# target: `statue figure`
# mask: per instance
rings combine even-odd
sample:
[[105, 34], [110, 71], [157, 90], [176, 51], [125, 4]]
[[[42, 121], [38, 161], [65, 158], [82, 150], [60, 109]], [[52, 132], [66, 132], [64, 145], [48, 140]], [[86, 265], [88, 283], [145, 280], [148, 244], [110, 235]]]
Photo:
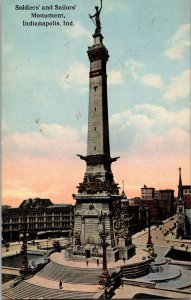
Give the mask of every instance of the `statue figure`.
[[[101, 31], [101, 25], [100, 18], [100, 14], [102, 7], [102, 0], [100, 0], [101, 2], [100, 10], [98, 6], [95, 7], [96, 11], [96, 12], [95, 14], [91, 16], [92, 15], [89, 15], [93, 22], [94, 22], [96, 26], [95, 33], [100, 33]], [[93, 20], [93, 18], [95, 18], [95, 23]]]

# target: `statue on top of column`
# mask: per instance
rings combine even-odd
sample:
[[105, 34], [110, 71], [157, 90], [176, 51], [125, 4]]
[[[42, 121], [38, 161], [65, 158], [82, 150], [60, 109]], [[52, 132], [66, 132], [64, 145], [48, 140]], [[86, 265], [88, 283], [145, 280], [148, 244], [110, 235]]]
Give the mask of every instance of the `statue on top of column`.
[[[101, 2], [100, 10], [98, 6], [95, 6], [96, 12], [95, 14], [91, 16], [89, 13], [89, 16], [92, 20], [96, 26], [95, 32], [96, 34], [101, 32], [101, 25], [100, 18], [100, 14], [102, 7], [102, 0], [100, 0]], [[95, 21], [92, 19], [95, 18]]]

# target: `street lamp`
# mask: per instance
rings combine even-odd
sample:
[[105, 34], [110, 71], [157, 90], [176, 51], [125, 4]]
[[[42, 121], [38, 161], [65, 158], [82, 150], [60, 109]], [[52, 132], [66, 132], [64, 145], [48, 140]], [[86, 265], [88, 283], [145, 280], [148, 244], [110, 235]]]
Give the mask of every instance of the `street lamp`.
[[27, 238], [29, 235], [27, 232], [27, 217], [25, 216], [24, 215], [23, 224], [21, 228], [21, 232], [23, 232], [23, 242], [21, 248], [21, 255], [23, 256], [23, 260], [19, 271], [22, 277], [26, 277], [24, 276], [29, 272], [30, 268], [28, 263], [27, 250]]
[[102, 285], [106, 286], [107, 283], [110, 276], [107, 267], [107, 258], [106, 249], [109, 245], [106, 241], [107, 235], [108, 237], [108, 232], [106, 232], [105, 227], [105, 217], [108, 215], [106, 214], [102, 215], [101, 214], [100, 220], [102, 225], [102, 229], [99, 234], [100, 236], [101, 242], [101, 246], [103, 250], [103, 265], [102, 270], [99, 277], [99, 283]]
[[152, 246], [153, 246], [151, 235], [150, 224], [150, 211], [148, 208], [147, 213], [147, 219], [148, 231], [148, 235], [147, 248], [151, 247]]

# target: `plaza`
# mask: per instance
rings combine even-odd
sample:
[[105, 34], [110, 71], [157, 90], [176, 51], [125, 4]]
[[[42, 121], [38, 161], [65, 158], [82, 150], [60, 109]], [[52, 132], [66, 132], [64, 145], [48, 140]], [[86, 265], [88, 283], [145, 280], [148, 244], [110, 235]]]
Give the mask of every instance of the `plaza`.
[[[141, 204], [136, 209], [136, 214], [130, 212], [128, 199], [124, 190], [124, 179], [122, 190], [114, 177], [112, 166], [120, 157], [110, 155], [110, 145], [109, 124], [107, 66], [110, 54], [103, 42], [104, 38], [101, 32], [100, 14], [102, 10], [102, 0], [99, 7], [95, 5], [95, 12], [89, 16], [95, 26], [92, 43], [87, 50], [87, 54], [89, 62], [89, 101], [87, 135], [87, 155], [76, 154], [85, 164], [85, 171], [77, 183], [76, 189], [72, 195], [75, 205], [61, 205], [43, 207], [43, 200], [39, 198], [24, 200], [21, 210], [15, 218], [9, 217], [9, 208], [5, 209], [6, 221], [3, 228], [9, 233], [5, 235], [6, 244], [2, 251], [3, 257], [15, 259], [17, 264], [13, 266], [2, 266], [2, 273], [15, 276], [16, 278], [3, 284], [3, 299], [112, 299], [131, 299], [144, 298], [148, 295], [155, 298], [191, 298], [191, 264], [189, 260], [191, 249], [191, 241], [184, 239], [183, 233], [185, 224], [183, 202], [180, 193], [182, 186], [182, 180], [179, 185], [178, 201], [174, 197], [174, 190], [169, 189], [161, 190], [156, 190], [145, 185], [142, 191], [146, 207], [144, 209]], [[131, 221], [134, 216], [148, 228], [134, 234], [131, 230]], [[154, 207], [147, 207], [147, 200], [152, 201], [157, 193], [160, 213], [156, 212]], [[165, 220], [159, 218], [158, 225], [152, 225], [152, 216], [164, 216], [166, 211], [169, 218]], [[29, 253], [40, 253], [38, 258], [28, 260]], [[8, 241], [17, 240], [21, 237], [21, 242], [9, 243]], [[21, 255], [22, 261], [17, 260], [17, 255]], [[178, 236], [176, 228], [180, 225]], [[9, 235], [10, 227], [14, 232]], [[44, 199], [49, 205], [50, 199]], [[176, 215], [172, 216], [178, 206]], [[41, 236], [47, 237], [42, 241]], [[29, 228], [31, 234], [29, 242]], [[39, 132], [44, 133], [41, 127]]]
[[[98, 280], [102, 267], [102, 262], [101, 258], [98, 266], [95, 260], [89, 259], [88, 267], [85, 259], [73, 261], [65, 259], [65, 249], [60, 253], [53, 253], [50, 257], [50, 262], [38, 273], [34, 276], [22, 282], [22, 290], [26, 297], [31, 298], [34, 294], [34, 288], [41, 299], [45, 298], [48, 292], [52, 300], [59, 295], [60, 299], [68, 298], [75, 299], [75, 297], [85, 299], [86, 297], [97, 298], [104, 293], [104, 288], [100, 286]], [[154, 287], [148, 286], [148, 281], [144, 281], [143, 276], [135, 279], [127, 279], [123, 278], [123, 284], [115, 290], [115, 294], [114, 299], [127, 299], [131, 299], [139, 294], [145, 294], [167, 298], [190, 298], [191, 294], [190, 287], [179, 290], [172, 287]], [[184, 243], [184, 248], [188, 245], [188, 251], [191, 252], [190, 241], [179, 240], [165, 240], [161, 229], [153, 226], [151, 229], [152, 240], [156, 241], [154, 248], [158, 259], [164, 259], [164, 257], [173, 246], [179, 249], [184, 249], [180, 246]], [[143, 231], [133, 236], [133, 243], [137, 246], [136, 251], [137, 255], [124, 262], [127, 266], [141, 261], [143, 256], [147, 256], [146, 247], [148, 232]], [[3, 287], [4, 291], [3, 294], [5, 299], [9, 299], [11, 294], [12, 299], [17, 299], [18, 295], [21, 295], [21, 287], [17, 286], [11, 291], [6, 290], [10, 288], [6, 282]], [[20, 251], [20, 244], [14, 244], [10, 246], [10, 251], [6, 252], [4, 247], [2, 250], [3, 256], [14, 255]], [[108, 267], [109, 273], [120, 269], [124, 264], [123, 260], [119, 260], [116, 262], [109, 262]], [[190, 273], [191, 262], [183, 262], [171, 260], [170, 267], [178, 265], [184, 268]], [[167, 219], [164, 223], [164, 230], [172, 226], [174, 220]], [[47, 243], [46, 239], [39, 242], [40, 248], [46, 247]], [[60, 241], [63, 246], [67, 244], [67, 239], [60, 239]], [[62, 280], [63, 286], [62, 290], [59, 289], [59, 280]], [[29, 250], [37, 250], [37, 246], [29, 246]], [[170, 277], [176, 276], [176, 271], [173, 271]], [[189, 286], [191, 286], [191, 281], [187, 274], [187, 280], [190, 280]], [[42, 253], [46, 253], [46, 251], [42, 249]]]

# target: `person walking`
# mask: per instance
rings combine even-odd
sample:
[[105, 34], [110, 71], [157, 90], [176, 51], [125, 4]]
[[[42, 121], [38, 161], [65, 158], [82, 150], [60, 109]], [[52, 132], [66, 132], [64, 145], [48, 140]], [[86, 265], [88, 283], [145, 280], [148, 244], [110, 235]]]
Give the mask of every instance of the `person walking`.
[[62, 281], [60, 280], [59, 284], [59, 288], [62, 289]]
[[123, 258], [123, 262], [125, 263], [125, 259], [126, 260], [124, 256]]
[[88, 261], [87, 259], [86, 264], [88, 267]]
[[97, 259], [97, 266], [99, 266], [99, 259]]

